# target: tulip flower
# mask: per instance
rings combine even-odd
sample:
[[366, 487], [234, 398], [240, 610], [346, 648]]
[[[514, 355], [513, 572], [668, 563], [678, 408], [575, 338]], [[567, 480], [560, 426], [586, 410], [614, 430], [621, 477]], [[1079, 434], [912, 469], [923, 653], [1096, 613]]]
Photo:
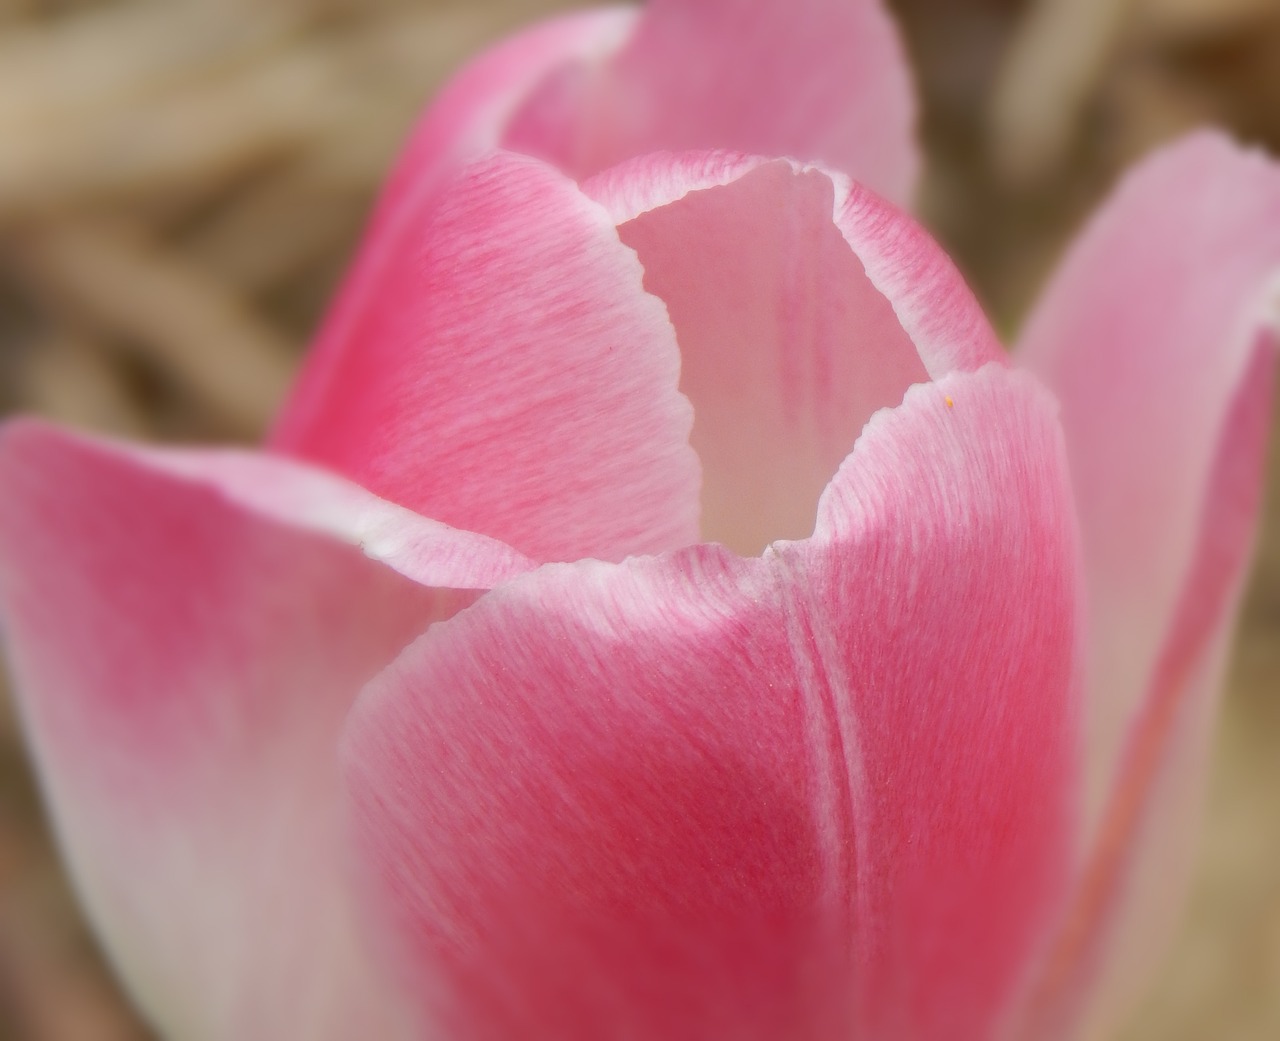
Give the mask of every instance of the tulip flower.
[[1192, 839], [1207, 739], [1255, 527], [1279, 320], [1280, 166], [1210, 133], [1176, 143], [1131, 173], [1072, 247], [1008, 357], [951, 261], [887, 196], [909, 195], [911, 102], [893, 29], [875, 4], [816, 0], [791, 6], [662, 0], [637, 13], [585, 14], [532, 31], [466, 69], [421, 125], [389, 183], [359, 257], [264, 451], [141, 448], [19, 420], [0, 433], [0, 613], [22, 716], [61, 844], [86, 909], [130, 994], [164, 1037], [206, 1041], [350, 1038], [563, 1041], [971, 1041], [1068, 1038], [1112, 1022], [1170, 923]]

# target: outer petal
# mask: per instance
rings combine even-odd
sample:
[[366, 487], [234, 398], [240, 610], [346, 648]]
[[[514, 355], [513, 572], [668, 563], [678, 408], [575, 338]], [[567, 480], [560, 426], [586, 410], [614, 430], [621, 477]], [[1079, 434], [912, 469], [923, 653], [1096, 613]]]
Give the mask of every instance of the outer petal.
[[[1075, 1014], [1081, 986], [1110, 975], [1131, 989], [1164, 941], [1185, 868], [1196, 815], [1162, 800], [1194, 791], [1202, 780], [1209, 716], [1221, 686], [1223, 660], [1253, 542], [1280, 312], [1280, 168], [1213, 135], [1197, 135], [1158, 155], [1132, 174], [1073, 250], [1029, 325], [1017, 357], [1059, 394], [1081, 514], [1091, 607], [1089, 808], [1092, 838], [1081, 894], [1050, 971], [1041, 1013], [1060, 1024]], [[1049, 1037], [1047, 1022], [1030, 1030], [1030, 1036]], [[1102, 1001], [1109, 1009], [1123, 1002], [1112, 993]]]
[[377, 276], [357, 281], [329, 322], [274, 435], [274, 446], [337, 470], [384, 497], [449, 524], [496, 538], [537, 559], [611, 558], [687, 544], [697, 539], [699, 465], [687, 442], [692, 412], [677, 390], [680, 356], [662, 304], [643, 291], [641, 266], [616, 235], [606, 214], [551, 168], [528, 158], [500, 153], [472, 165], [440, 204], [425, 205], [389, 228], [376, 258]]
[[915, 104], [909, 69], [898, 33], [879, 0], [800, 0], [786, 8], [756, 0], [656, 0], [640, 8], [622, 5], [581, 12], [544, 22], [494, 47], [466, 67], [424, 113], [388, 182], [374, 218], [378, 231], [399, 212], [417, 210], [423, 197], [439, 191], [452, 168], [497, 145], [549, 159], [580, 178], [632, 157], [657, 150], [721, 148], [823, 161], [899, 201], [909, 199], [919, 164], [914, 132]]
[[543, 22], [487, 50], [456, 75], [424, 113], [383, 187], [362, 244], [328, 320], [328, 326], [344, 326], [350, 319], [345, 312], [360, 309], [381, 280], [388, 242], [396, 239], [396, 227], [405, 221], [418, 229], [463, 166], [500, 145], [508, 123], [534, 89], [557, 70], [573, 63], [599, 61], [616, 51], [629, 36], [640, 14], [639, 8], [621, 5], [573, 13]]
[[546, 158], [581, 178], [630, 158], [655, 151], [719, 148], [824, 162], [898, 201], [909, 200], [919, 164], [914, 138], [914, 96], [900, 38], [879, 0], [802, 0], [786, 5], [760, 0], [650, 0], [626, 44], [610, 59], [570, 63], [548, 76], [513, 119], [504, 138], [505, 146]]
[[973, 1041], [990, 1037], [1038, 931], [1051, 918], [1065, 882], [1075, 761], [1075, 539], [1059, 435], [1047, 399], [1027, 380], [995, 368], [911, 390], [903, 406], [874, 420], [825, 499], [817, 536], [750, 560], [707, 546], [663, 558], [549, 567], [501, 588], [416, 642], [362, 697], [348, 727], [345, 761], [375, 906], [400, 935], [397, 960], [432, 1018], [450, 1038], [665, 1041], [885, 1038]]
[[479, 56], [458, 74], [424, 113], [388, 180], [378, 204], [370, 234], [371, 240], [402, 212], [413, 213], [421, 208], [424, 198], [446, 186], [458, 166], [499, 146], [515, 113], [527, 103], [528, 96], [547, 79], [566, 67], [589, 66], [607, 59], [619, 49], [634, 30], [641, 13], [638, 7], [621, 5], [567, 14], [541, 23], [506, 40]]
[[752, 554], [781, 537], [800, 538], [812, 532], [818, 497], [874, 411], [900, 402], [907, 387], [957, 367], [974, 368], [1003, 354], [961, 277], [930, 238], [893, 207], [840, 175], [782, 160], [764, 160], [723, 153], [657, 154], [615, 168], [583, 185], [618, 220], [621, 239], [636, 250], [644, 266], [646, 288], [666, 302], [682, 353], [681, 391], [695, 404], [692, 443], [703, 465], [703, 535]]
[[0, 612], [19, 703], [51, 812], [82, 898], [127, 986], [162, 1036], [193, 1041], [317, 1041], [404, 1037], [399, 997], [362, 947], [349, 900], [336, 765], [336, 734], [358, 688], [427, 625], [475, 599], [475, 592], [530, 566], [505, 547], [422, 520], [333, 478], [279, 460], [232, 454], [138, 452], [87, 440], [34, 424], [19, 424], [0, 434]]

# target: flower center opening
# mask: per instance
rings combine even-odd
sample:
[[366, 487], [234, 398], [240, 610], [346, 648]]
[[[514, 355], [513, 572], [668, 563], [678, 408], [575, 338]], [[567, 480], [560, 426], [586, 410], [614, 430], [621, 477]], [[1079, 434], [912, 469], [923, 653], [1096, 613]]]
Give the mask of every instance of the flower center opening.
[[682, 352], [681, 390], [693, 404], [695, 415], [691, 441], [703, 464], [702, 537], [748, 555], [758, 554], [774, 540], [807, 538], [813, 531], [820, 496], [874, 411], [899, 404], [909, 386], [929, 379], [923, 363], [885, 297], [874, 286], [833, 220], [834, 184], [826, 174], [780, 161], [764, 164], [730, 184], [694, 192], [621, 225], [618, 232], [645, 265], [645, 288], [665, 302]]

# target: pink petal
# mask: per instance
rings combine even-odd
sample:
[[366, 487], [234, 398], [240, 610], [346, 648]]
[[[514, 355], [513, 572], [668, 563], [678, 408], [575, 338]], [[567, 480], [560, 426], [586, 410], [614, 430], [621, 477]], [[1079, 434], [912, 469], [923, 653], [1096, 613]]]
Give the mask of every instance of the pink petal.
[[336, 734], [357, 690], [413, 637], [474, 599], [475, 593], [530, 566], [507, 548], [415, 517], [345, 483], [284, 461], [235, 453], [141, 452], [23, 422], [0, 434], [0, 612], [20, 708], [51, 813], [82, 898], [119, 973], [163, 1037], [263, 1041], [409, 1037], [401, 1028], [402, 1002], [361, 943], [349, 897], [337, 785]]
[[801, 538], [812, 532], [818, 497], [875, 410], [899, 404], [907, 387], [959, 366], [972, 367], [1002, 357], [993, 335], [962, 279], [931, 239], [897, 210], [841, 176], [781, 160], [768, 161], [723, 153], [657, 154], [615, 168], [583, 185], [617, 219], [623, 242], [635, 249], [645, 268], [645, 287], [667, 304], [683, 357], [680, 389], [694, 404], [692, 443], [703, 465], [703, 536], [754, 554], [775, 538]]
[[[808, 564], [802, 586], [816, 602], [841, 603], [846, 614], [831, 626], [826, 661], [836, 660], [849, 632], [882, 655], [874, 674], [845, 674], [829, 667], [820, 680], [855, 691], [858, 712], [844, 721], [842, 740], [867, 758], [857, 781], [882, 815], [858, 843], [880, 859], [863, 900], [886, 911], [862, 947], [859, 986], [868, 1011], [860, 1037], [990, 1039], [1019, 1002], [1031, 953], [1039, 950], [1065, 899], [1078, 822], [1081, 607], [1077, 534], [1056, 405], [1033, 381], [993, 365], [910, 390], [901, 408], [875, 416], [822, 500], [815, 539], [794, 549]], [[865, 605], [848, 602], [880, 569], [899, 576]]]
[[[1080, 507], [1091, 612], [1089, 729], [1091, 762], [1088, 814], [1092, 839], [1073, 925], [1058, 945], [1043, 998], [1044, 1014], [1060, 1020], [1075, 1014], [1082, 987], [1104, 977], [1142, 977], [1163, 943], [1180, 893], [1196, 817], [1185, 805], [1162, 804], [1177, 789], [1189, 794], [1202, 784], [1209, 715], [1221, 689], [1223, 650], [1233, 624], [1256, 524], [1277, 327], [1280, 323], [1280, 168], [1213, 135], [1200, 134], [1162, 152], [1130, 176], [1071, 252], [1026, 331], [1018, 359], [1047, 382], [1059, 397]], [[1104, 1000], [1108, 1016], [1125, 1001], [1114, 993]]]
[[274, 434], [274, 447], [325, 465], [388, 499], [441, 521], [503, 541], [536, 559], [615, 558], [687, 544], [697, 539], [698, 462], [687, 442], [692, 413], [677, 389], [680, 356], [662, 304], [643, 291], [641, 267], [603, 212], [564, 178], [536, 160], [500, 153], [471, 165], [442, 202], [425, 206], [387, 230], [377, 276], [354, 284], [365, 295], [344, 301], [327, 327]]
[[370, 296], [375, 295], [387, 269], [402, 260], [403, 245], [396, 229], [407, 223], [418, 229], [461, 169], [477, 157], [497, 148], [513, 115], [534, 88], [557, 69], [579, 61], [596, 61], [618, 49], [634, 29], [640, 9], [615, 6], [568, 14], [542, 22], [484, 52], [453, 78], [422, 116], [383, 188], [363, 241], [314, 350], [325, 353], [343, 351], [342, 331], [351, 325]]
[[455, 1041], [649, 1039], [977, 1041], [988, 1037], [1022, 982], [1021, 968], [1066, 884], [1075, 757], [1075, 532], [1053, 404], [1026, 379], [993, 367], [912, 390], [901, 407], [874, 420], [825, 498], [817, 537], [746, 560], [706, 545], [661, 558], [547, 567], [503, 587], [425, 635], [364, 693], [350, 720], [344, 751], [360, 850], [368, 858], [372, 908], [399, 936], [396, 961], [436, 1027]]
[[[1273, 335], [1260, 345], [1229, 412], [1229, 427], [1221, 435], [1200, 526], [1202, 541], [1154, 677], [1146, 705], [1126, 747], [1125, 774], [1112, 802], [1078, 909], [1077, 917], [1095, 925], [1094, 931], [1075, 939], [1082, 956], [1070, 984], [1094, 987], [1086, 1011], [1095, 1034], [1113, 1026], [1129, 1008], [1170, 944], [1194, 865], [1212, 734], [1234, 633], [1237, 607], [1259, 519], [1268, 430], [1271, 424], [1278, 342]], [[1068, 1012], [1079, 995], [1068, 985], [1059, 997]]]
[[386, 184], [373, 219], [368, 239], [375, 240], [400, 213], [420, 212], [425, 197], [438, 191], [450, 181], [457, 167], [500, 145], [510, 120], [542, 82], [565, 67], [601, 62], [620, 48], [634, 30], [641, 13], [639, 8], [621, 5], [567, 14], [538, 24], [485, 51], [458, 73], [422, 115]]
[[897, 31], [879, 0], [802, 0], [789, 4], [735, 0], [650, 0], [626, 44], [613, 56], [570, 63], [549, 75], [513, 119], [502, 141], [506, 147], [544, 157], [580, 179], [636, 156], [657, 151], [719, 148], [824, 162], [898, 201], [910, 199], [919, 165], [914, 136], [915, 102], [909, 71]]

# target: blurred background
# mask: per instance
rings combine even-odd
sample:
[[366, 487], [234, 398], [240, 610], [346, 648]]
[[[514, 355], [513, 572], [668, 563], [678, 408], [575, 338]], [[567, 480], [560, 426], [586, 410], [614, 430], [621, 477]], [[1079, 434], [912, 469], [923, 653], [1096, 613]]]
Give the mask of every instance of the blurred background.
[[[467, 55], [501, 34], [567, 3], [562, 0], [0, 0], [0, 413], [27, 410], [100, 431], [150, 439], [253, 442], [263, 430], [353, 246], [372, 194], [420, 104]], [[1065, 240], [1121, 168], [1159, 142], [1204, 121], [1218, 123], [1280, 154], [1280, 0], [895, 0], [921, 84], [929, 170], [923, 196], [924, 219], [956, 258], [1005, 334], [1013, 329]], [[1197, 884], [1181, 936], [1121, 1041], [1274, 1041], [1280, 1037], [1280, 441], [1276, 438], [1265, 536], [1247, 604], [1222, 724]], [[27, 1041], [138, 1041], [147, 1037], [119, 997], [79, 919], [55, 859], [5, 694], [0, 687], [0, 1038]]]

